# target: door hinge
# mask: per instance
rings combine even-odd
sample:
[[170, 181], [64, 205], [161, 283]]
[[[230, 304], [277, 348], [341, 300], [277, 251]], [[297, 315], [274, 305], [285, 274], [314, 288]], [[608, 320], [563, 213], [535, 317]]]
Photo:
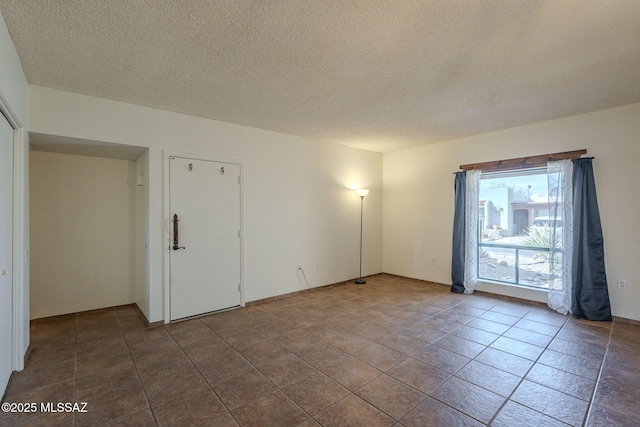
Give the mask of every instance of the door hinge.
[[238, 176], [237, 180], [238, 184], [242, 183], [240, 181], [240, 176]]
[[242, 291], [241, 290], [241, 286], [242, 285], [238, 284], [238, 292]]
[[237, 233], [237, 237], [240, 238], [241, 237], [240, 234], [240, 230], [238, 230]]

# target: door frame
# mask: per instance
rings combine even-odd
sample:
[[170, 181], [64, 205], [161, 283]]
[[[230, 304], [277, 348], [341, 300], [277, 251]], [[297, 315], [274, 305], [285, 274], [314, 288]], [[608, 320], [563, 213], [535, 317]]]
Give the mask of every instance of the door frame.
[[28, 227], [28, 213], [25, 209], [25, 200], [28, 200], [28, 184], [25, 180], [25, 168], [29, 159], [23, 154], [23, 146], [27, 145], [26, 131], [2, 92], [0, 92], [0, 114], [4, 115], [9, 124], [13, 129], [13, 171], [12, 220], [12, 351], [12, 371], [20, 371], [24, 369], [26, 351], [28, 347], [24, 347], [25, 355], [22, 351], [23, 343], [30, 338], [25, 335], [25, 331], [29, 331], [29, 310], [25, 303], [28, 299], [29, 286], [28, 279], [29, 246], [24, 244]]
[[170, 281], [171, 277], [170, 266], [170, 257], [172, 241], [171, 228], [170, 195], [170, 158], [174, 157], [179, 158], [233, 164], [239, 166], [240, 170], [240, 285], [240, 306], [245, 307], [244, 276], [244, 176], [244, 165], [242, 161], [230, 158], [174, 151], [163, 150], [163, 214], [162, 218], [163, 252], [163, 268], [164, 318], [164, 323], [168, 325], [171, 321], [170, 312], [171, 294]]

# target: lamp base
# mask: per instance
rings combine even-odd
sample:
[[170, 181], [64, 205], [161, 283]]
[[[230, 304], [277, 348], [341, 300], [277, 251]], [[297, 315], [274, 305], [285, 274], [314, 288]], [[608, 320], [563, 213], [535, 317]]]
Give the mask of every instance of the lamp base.
[[366, 284], [366, 281], [361, 279], [358, 279], [357, 281], [356, 279], [354, 283], [357, 284]]

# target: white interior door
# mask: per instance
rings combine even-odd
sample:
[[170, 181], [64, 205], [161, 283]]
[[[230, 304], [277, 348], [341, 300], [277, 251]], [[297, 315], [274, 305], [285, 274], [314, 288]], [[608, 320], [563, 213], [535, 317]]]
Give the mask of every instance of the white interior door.
[[3, 115], [0, 112], [0, 395], [3, 395], [12, 371], [12, 320], [13, 314], [12, 305], [12, 281], [12, 220], [13, 170], [13, 130]]
[[[236, 164], [172, 157], [169, 164], [170, 183], [169, 194], [171, 239], [170, 260], [170, 319], [175, 320], [237, 306], [241, 303], [240, 294], [240, 166]], [[174, 215], [177, 215], [177, 242], [174, 246], [175, 228]]]

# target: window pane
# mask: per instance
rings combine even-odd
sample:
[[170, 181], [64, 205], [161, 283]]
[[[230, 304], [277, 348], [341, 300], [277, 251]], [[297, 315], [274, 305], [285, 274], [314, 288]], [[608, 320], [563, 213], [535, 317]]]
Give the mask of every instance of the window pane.
[[[549, 249], [550, 245], [550, 223], [554, 222], [550, 215], [546, 168], [486, 174], [482, 175], [480, 186], [478, 227], [479, 239], [479, 255], [478, 266], [479, 278], [539, 288], [548, 289], [550, 277]], [[562, 226], [556, 222], [556, 226]], [[531, 248], [542, 248], [537, 250]]]
[[511, 283], [516, 283], [515, 256], [515, 249], [487, 247], [480, 247], [478, 256], [479, 268], [478, 277], [484, 279], [492, 280]]
[[548, 289], [549, 285], [549, 257], [550, 253], [546, 251], [520, 250], [519, 253], [519, 284], [529, 286]]

